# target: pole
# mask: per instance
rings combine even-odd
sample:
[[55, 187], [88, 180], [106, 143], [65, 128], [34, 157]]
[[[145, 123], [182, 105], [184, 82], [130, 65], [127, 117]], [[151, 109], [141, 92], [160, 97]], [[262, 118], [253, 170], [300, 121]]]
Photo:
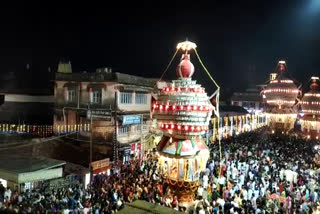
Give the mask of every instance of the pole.
[[114, 166], [117, 166], [118, 162], [118, 150], [117, 133], [117, 125], [118, 127], [117, 118], [117, 92], [115, 92], [115, 96], [114, 109], [114, 127], [113, 144], [114, 160]]
[[90, 173], [90, 183], [92, 180], [93, 175], [92, 162], [92, 148], [93, 150], [92, 146], [93, 148], [92, 135], [93, 131], [92, 130], [93, 126], [92, 128], [92, 113], [90, 108], [90, 161], [89, 165]]
[[140, 139], [141, 146], [140, 151], [140, 158], [142, 158], [143, 154], [145, 148], [142, 142], [143, 140], [143, 129], [142, 131], [143, 127], [143, 114], [141, 114], [140, 130], [140, 136], [141, 134]]

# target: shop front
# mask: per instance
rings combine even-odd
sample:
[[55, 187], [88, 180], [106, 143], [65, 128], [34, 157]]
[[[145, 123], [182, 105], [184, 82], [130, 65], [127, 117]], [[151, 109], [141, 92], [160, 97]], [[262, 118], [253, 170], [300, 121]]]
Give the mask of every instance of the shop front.
[[93, 175], [101, 174], [105, 174], [110, 175], [110, 172], [112, 168], [112, 163], [111, 163], [109, 158], [105, 158], [107, 159], [104, 159], [97, 161], [91, 163]]

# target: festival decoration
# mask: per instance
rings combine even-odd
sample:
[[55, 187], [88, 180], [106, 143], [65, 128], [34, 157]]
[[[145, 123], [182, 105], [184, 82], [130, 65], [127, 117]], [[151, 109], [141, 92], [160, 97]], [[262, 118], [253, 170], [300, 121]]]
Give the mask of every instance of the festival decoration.
[[301, 92], [292, 79], [287, 76], [287, 67], [285, 61], [280, 61], [276, 67], [277, 73], [273, 73], [272, 77], [265, 89], [262, 90], [262, 93], [264, 101], [267, 105], [265, 110], [266, 118], [271, 129], [279, 129], [285, 131], [291, 130], [294, 126], [297, 116], [297, 111], [296, 106], [299, 96]]
[[315, 139], [320, 137], [320, 98], [319, 81], [319, 77], [312, 77], [310, 81], [310, 91], [304, 94], [304, 95], [300, 103], [303, 115], [301, 119], [301, 128], [304, 133], [311, 138]]
[[163, 132], [163, 136], [158, 145], [157, 149], [160, 155], [160, 165], [162, 166], [168, 182], [174, 194], [178, 196], [180, 204], [186, 204], [193, 201], [194, 193], [199, 185], [200, 172], [204, 171], [209, 157], [209, 151], [202, 136], [203, 136], [208, 129], [209, 122], [214, 108], [204, 88], [191, 78], [194, 72], [194, 67], [190, 60], [190, 51], [196, 49], [196, 44], [187, 41], [178, 44], [177, 49], [184, 51], [180, 62], [177, 67], [176, 71], [178, 79], [172, 81], [170, 85], [161, 90], [157, 100], [153, 105], [153, 118], [157, 119], [158, 127]]

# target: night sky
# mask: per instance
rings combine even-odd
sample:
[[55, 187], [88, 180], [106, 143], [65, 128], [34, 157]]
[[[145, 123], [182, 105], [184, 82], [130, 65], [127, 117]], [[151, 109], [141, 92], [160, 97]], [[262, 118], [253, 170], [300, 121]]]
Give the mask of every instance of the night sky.
[[[28, 3], [22, 3], [13, 7], [2, 7], [0, 12], [1, 16], [0, 53], [1, 77], [6, 80], [20, 78], [27, 63], [31, 64], [33, 81], [41, 81], [42, 75], [34, 75], [46, 73], [49, 66], [54, 72], [60, 59], [65, 58], [70, 59], [74, 72], [86, 71], [93, 72], [98, 67], [112, 67], [120, 72], [148, 77], [159, 77], [172, 57], [177, 43], [187, 38], [197, 44], [199, 53], [208, 69], [222, 87], [222, 91], [226, 96], [234, 90], [242, 90], [253, 84], [264, 83], [280, 59], [286, 60], [289, 71], [293, 77], [305, 85], [312, 75], [319, 75], [320, 61], [320, 0], [259, 1], [243, 1], [210, 1], [211, 5], [198, 1], [179, 1], [173, 2], [157, 1], [150, 1], [128, 4], [123, 1], [115, 5], [99, 4], [88, 1], [70, 4], [54, 2], [54, 4], [32, 5]], [[209, 92], [215, 90], [193, 54], [192, 61], [196, 68], [195, 78], [207, 87]], [[175, 68], [181, 54], [177, 58], [164, 78], [171, 79], [175, 77]]]

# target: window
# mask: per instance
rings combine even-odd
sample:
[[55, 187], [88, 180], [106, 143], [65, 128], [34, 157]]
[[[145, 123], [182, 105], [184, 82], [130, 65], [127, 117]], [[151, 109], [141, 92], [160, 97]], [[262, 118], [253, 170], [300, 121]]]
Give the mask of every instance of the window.
[[119, 126], [119, 131], [118, 131], [120, 135], [123, 134], [127, 134], [129, 132], [130, 128], [130, 126], [121, 126], [120, 128]]
[[92, 102], [93, 103], [101, 103], [101, 91], [93, 91]]
[[132, 93], [128, 92], [120, 92], [120, 104], [132, 104]]
[[136, 104], [147, 104], [147, 94], [141, 93], [136, 93], [136, 99], [135, 100]]
[[67, 97], [68, 102], [74, 102], [76, 99], [76, 94], [75, 90], [68, 90], [68, 99]]

